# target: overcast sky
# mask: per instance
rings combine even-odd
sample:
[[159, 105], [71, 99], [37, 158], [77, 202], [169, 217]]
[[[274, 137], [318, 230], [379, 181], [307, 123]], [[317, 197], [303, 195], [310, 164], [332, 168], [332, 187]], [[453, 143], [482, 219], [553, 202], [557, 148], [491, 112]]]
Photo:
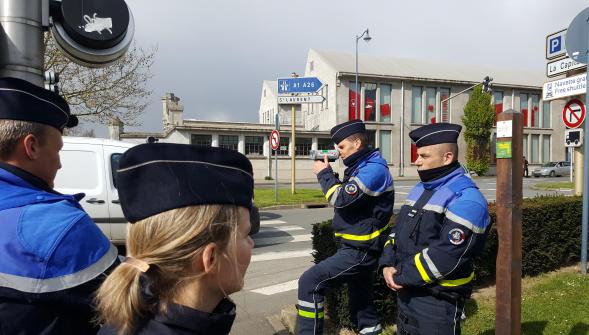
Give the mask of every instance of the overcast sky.
[[[173, 92], [184, 106], [184, 118], [208, 120], [257, 122], [262, 82], [288, 76], [292, 72], [303, 73], [308, 49], [355, 53], [355, 36], [368, 27], [373, 40], [368, 43], [360, 41], [358, 53], [372, 55], [470, 63], [479, 63], [510, 68], [526, 68], [545, 73], [545, 35], [567, 28], [574, 17], [589, 4], [587, 0], [502, 0], [484, 1], [462, 0], [441, 1], [437, 0], [371, 0], [357, 1], [311, 0], [291, 1], [267, 0], [219, 0], [215, 1], [187, 0], [126, 0], [135, 18], [135, 39], [139, 46], [147, 48], [157, 46], [158, 50], [153, 70], [154, 78], [147, 84], [153, 91], [149, 106], [140, 121], [141, 127], [126, 128], [126, 131], [160, 131], [162, 127], [162, 106], [160, 98], [167, 92]], [[106, 127], [96, 126], [97, 136], [107, 136]]]

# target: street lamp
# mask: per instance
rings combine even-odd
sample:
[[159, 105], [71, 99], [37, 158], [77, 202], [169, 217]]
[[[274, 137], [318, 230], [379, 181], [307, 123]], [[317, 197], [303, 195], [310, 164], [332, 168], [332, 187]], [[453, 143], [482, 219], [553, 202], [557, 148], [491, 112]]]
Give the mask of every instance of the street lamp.
[[358, 113], [359, 97], [358, 76], [358, 42], [361, 38], [362, 39], [367, 42], [368, 42], [372, 39], [369, 34], [369, 30], [367, 28], [360, 36], [356, 35], [356, 39], [355, 70], [355, 84], [356, 88], [355, 93], [356, 93], [355, 100], [355, 115], [357, 119], [360, 119], [359, 112]]

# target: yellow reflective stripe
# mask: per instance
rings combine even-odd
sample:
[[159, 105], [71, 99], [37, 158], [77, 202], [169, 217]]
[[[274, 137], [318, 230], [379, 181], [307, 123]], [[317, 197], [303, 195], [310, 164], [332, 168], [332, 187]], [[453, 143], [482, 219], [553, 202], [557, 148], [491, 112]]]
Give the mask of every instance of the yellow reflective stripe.
[[385, 247], [390, 243], [392, 245], [394, 245], [395, 244], [394, 239], [390, 239], [386, 241], [383, 247]]
[[[298, 312], [299, 315], [303, 317], [308, 318], [315, 319], [315, 317], [316, 313], [302, 310], [299, 309]], [[324, 318], [324, 312], [319, 312], [318, 314], [318, 318]]]
[[363, 235], [357, 235], [341, 233], [335, 233], [335, 237], [340, 237], [344, 239], [356, 241], [367, 241], [375, 238], [379, 236], [385, 230], [390, 227], [390, 223], [384, 227], [377, 231], [372, 232], [371, 234]]
[[334, 193], [337, 188], [341, 186], [341, 184], [335, 184], [326, 192], [325, 197], [328, 202], [330, 197], [333, 193]]
[[414, 258], [416, 266], [422, 278], [426, 283], [430, 283], [432, 281], [428, 275], [422, 263], [421, 262], [420, 257], [421, 253], [417, 253]]
[[473, 280], [475, 275], [473, 271], [469, 277], [456, 279], [452, 280], [441, 280], [439, 281], [439, 285], [444, 286], [450, 286], [450, 287], [454, 286], [458, 286], [466, 284]]

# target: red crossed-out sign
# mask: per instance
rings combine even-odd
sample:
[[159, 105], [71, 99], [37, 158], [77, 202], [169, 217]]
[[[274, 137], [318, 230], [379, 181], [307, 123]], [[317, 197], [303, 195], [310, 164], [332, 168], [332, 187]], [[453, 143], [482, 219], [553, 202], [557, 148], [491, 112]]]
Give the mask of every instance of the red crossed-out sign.
[[562, 119], [566, 127], [571, 128], [576, 128], [580, 126], [583, 122], [585, 118], [586, 114], [585, 106], [580, 100], [576, 99], [571, 99], [564, 107], [562, 114]]
[[278, 131], [277, 130], [273, 130], [270, 137], [270, 141], [272, 150], [276, 150], [279, 148], [280, 142], [280, 136]]

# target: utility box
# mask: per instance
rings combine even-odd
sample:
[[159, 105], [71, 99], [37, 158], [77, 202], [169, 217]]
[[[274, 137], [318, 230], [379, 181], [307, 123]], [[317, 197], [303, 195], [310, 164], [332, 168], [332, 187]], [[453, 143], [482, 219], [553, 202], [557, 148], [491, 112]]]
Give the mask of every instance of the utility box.
[[583, 145], [583, 129], [568, 129], [566, 130], [565, 131], [565, 146], [568, 147], [579, 147]]

